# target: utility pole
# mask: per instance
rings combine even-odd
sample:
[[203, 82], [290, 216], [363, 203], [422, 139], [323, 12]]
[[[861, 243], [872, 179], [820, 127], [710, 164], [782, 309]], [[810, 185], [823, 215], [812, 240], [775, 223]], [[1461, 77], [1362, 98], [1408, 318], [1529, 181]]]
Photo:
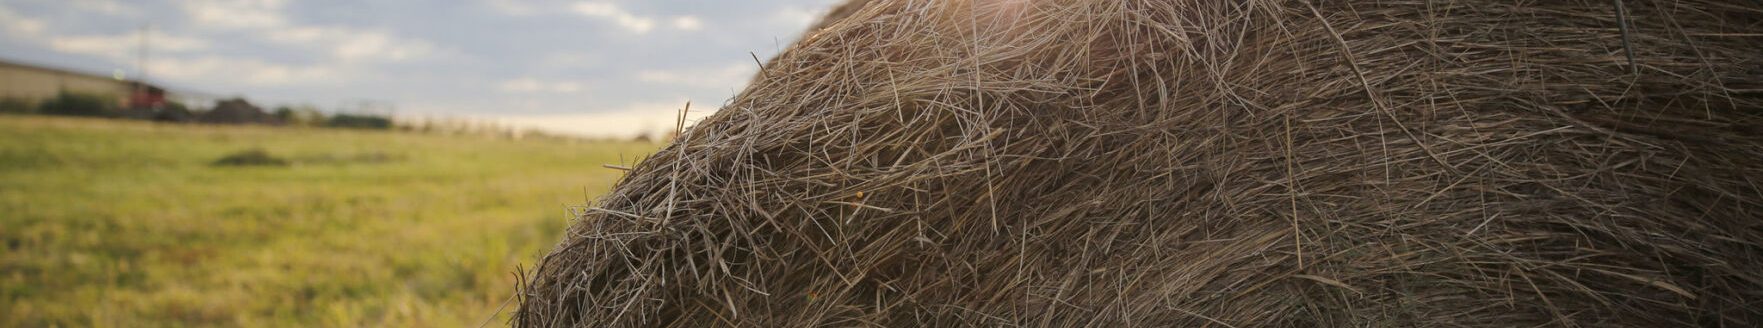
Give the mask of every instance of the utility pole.
[[163, 90], [157, 95], [147, 83], [150, 52], [150, 37], [152, 29], [151, 23], [143, 23], [140, 29], [139, 38], [139, 50], [137, 68], [138, 75], [134, 80], [134, 92], [129, 96], [128, 107], [141, 107], [153, 111], [160, 111], [163, 101]]
[[152, 27], [151, 23], [146, 23], [140, 28], [139, 39], [139, 49], [137, 68], [138, 77], [135, 80], [144, 84], [148, 76], [148, 63], [149, 57], [150, 35]]

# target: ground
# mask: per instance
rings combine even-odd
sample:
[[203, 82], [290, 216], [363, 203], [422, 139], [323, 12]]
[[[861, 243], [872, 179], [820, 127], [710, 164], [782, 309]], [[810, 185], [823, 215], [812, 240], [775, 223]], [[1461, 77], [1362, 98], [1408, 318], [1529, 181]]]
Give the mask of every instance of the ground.
[[[0, 327], [88, 326], [109, 327], [201, 326], [454, 326], [501, 325], [512, 308], [501, 308], [513, 293], [516, 266], [529, 266], [561, 237], [569, 206], [583, 204], [610, 187], [621, 172], [600, 165], [629, 163], [656, 148], [651, 144], [450, 136], [381, 131], [161, 124], [131, 121], [0, 115], [0, 278]], [[217, 165], [217, 160], [242, 154], [273, 156], [285, 163], [245, 161], [243, 165]]]

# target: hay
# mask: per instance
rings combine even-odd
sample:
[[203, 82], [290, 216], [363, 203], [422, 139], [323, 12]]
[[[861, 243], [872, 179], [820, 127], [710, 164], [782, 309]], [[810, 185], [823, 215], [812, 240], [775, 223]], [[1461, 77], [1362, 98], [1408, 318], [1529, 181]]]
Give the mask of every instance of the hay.
[[291, 164], [288, 160], [271, 154], [266, 150], [259, 148], [253, 148], [232, 153], [224, 156], [210, 164], [214, 166], [287, 166]]
[[1621, 14], [1611, 2], [1409, 1], [1042, 1], [1028, 0], [902, 1], [877, 0], [807, 36], [769, 62], [741, 94], [641, 164], [574, 224], [563, 242], [526, 277], [514, 323], [523, 327], [608, 326], [1452, 326], [1763, 326], [1763, 42], [1763, 6], [1747, 1], [1627, 1]]

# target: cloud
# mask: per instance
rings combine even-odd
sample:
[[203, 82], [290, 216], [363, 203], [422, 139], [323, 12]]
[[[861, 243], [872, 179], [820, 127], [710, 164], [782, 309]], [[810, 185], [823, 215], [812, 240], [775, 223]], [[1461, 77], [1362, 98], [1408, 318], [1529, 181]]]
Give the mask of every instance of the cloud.
[[579, 92], [584, 89], [581, 83], [570, 81], [546, 81], [530, 78], [520, 78], [502, 82], [499, 86], [500, 90], [507, 93], [574, 93]]
[[[637, 34], [644, 34], [656, 28], [657, 20], [653, 17], [638, 15], [625, 10], [613, 3], [601, 1], [583, 1], [572, 4], [568, 9], [575, 14], [590, 18], [608, 20], [627, 31]], [[704, 25], [702, 20], [696, 16], [686, 15], [673, 17], [667, 21], [667, 26], [683, 31], [692, 31], [701, 29]]]
[[479, 0], [485, 5], [499, 13], [511, 16], [530, 16], [555, 12], [566, 13], [611, 23], [624, 30], [636, 34], [645, 34], [660, 27], [664, 27], [682, 31], [695, 31], [704, 28], [704, 21], [696, 15], [685, 15], [663, 18], [641, 15], [627, 10], [612, 1], [602, 0], [578, 1], [562, 6], [554, 7], [558, 3], [536, 3], [526, 0]]
[[655, 24], [654, 19], [633, 14], [620, 8], [615, 4], [607, 2], [577, 2], [571, 6], [571, 10], [580, 15], [592, 18], [605, 19], [610, 19], [619, 26], [629, 31], [639, 34], [645, 33], [653, 29]]
[[[140, 35], [135, 33], [128, 34], [75, 36], [55, 36], [46, 38], [51, 49], [61, 52], [96, 56], [116, 60], [127, 60], [136, 55], [140, 45]], [[148, 34], [150, 50], [156, 52], [187, 52], [206, 49], [211, 45], [206, 39], [184, 36], [166, 34], [158, 30], [154, 30]]]
[[299, 66], [270, 63], [257, 59], [214, 56], [206, 56], [194, 58], [170, 58], [156, 59], [148, 65], [155, 76], [186, 81], [196, 81], [211, 85], [226, 85], [241, 84], [259, 86], [276, 86], [319, 83], [338, 80], [346, 70], [337, 67], [316, 65], [308, 66]]
[[140, 12], [138, 8], [120, 3], [113, 0], [71, 0], [70, 2], [74, 7], [82, 10], [114, 16], [139, 16]]
[[4, 6], [0, 6], [0, 28], [3, 28], [8, 35], [20, 38], [31, 38], [40, 35], [43, 31], [46, 25], [45, 21], [21, 15]]
[[537, 13], [539, 10], [536, 6], [521, 0], [483, 0], [483, 3], [487, 5], [491, 8], [502, 14], [514, 16], [529, 16]]
[[[271, 62], [260, 58], [196, 54], [212, 49], [215, 43], [209, 39], [182, 34], [172, 34], [156, 29], [149, 32], [150, 50], [155, 54], [147, 69], [155, 78], [209, 86], [271, 86], [304, 85], [336, 81], [364, 68], [348, 64], [351, 60], [384, 58], [401, 59], [424, 55], [432, 48], [425, 43], [401, 40], [382, 32], [335, 28], [289, 26], [280, 14], [281, 0], [251, 0], [233, 1], [194, 0], [181, 3], [192, 21], [205, 28], [245, 29], [273, 38], [280, 36], [290, 43], [312, 44], [329, 50], [342, 61], [300, 65]], [[62, 53], [93, 56], [116, 62], [128, 62], [136, 59], [141, 35], [133, 32], [105, 35], [58, 35], [45, 30], [45, 21], [23, 17], [0, 5], [0, 26], [16, 38]], [[112, 8], [123, 14], [126, 7], [112, 7], [104, 1], [93, 1], [89, 10], [103, 11]], [[293, 31], [278, 35], [277, 31]]]
[[285, 1], [281, 0], [188, 0], [179, 2], [187, 16], [194, 22], [207, 27], [227, 29], [232, 28], [256, 28], [280, 26], [286, 23], [281, 11]]
[[719, 68], [711, 69], [683, 70], [645, 70], [637, 73], [636, 79], [643, 82], [708, 88], [719, 87], [737, 88], [742, 86], [756, 70], [753, 64], [745, 63], [736, 63]]
[[319, 49], [340, 60], [347, 62], [354, 62], [374, 60], [383, 61], [401, 61], [429, 56], [436, 50], [433, 44], [423, 40], [398, 37], [388, 32], [350, 27], [295, 24], [283, 16], [284, 0], [189, 0], [181, 3], [185, 12], [191, 20], [204, 27], [223, 30], [244, 30], [256, 33], [265, 39], [286, 44]]
[[671, 21], [674, 28], [687, 31], [699, 30], [703, 25], [702, 21], [698, 18], [694, 16], [678, 16]]
[[371, 60], [392, 61], [400, 61], [423, 57], [435, 52], [435, 46], [423, 40], [399, 38], [387, 32], [339, 27], [295, 26], [271, 29], [265, 33], [270, 40], [288, 44], [313, 46], [328, 50], [333, 57], [348, 62], [354, 62]]
[[[756, 69], [746, 52], [780, 46], [772, 35], [793, 35], [819, 15], [818, 5], [837, 0], [789, 0], [751, 4], [654, 2], [631, 0], [468, 0], [457, 3], [427, 4], [398, 1], [346, 8], [354, 12], [337, 12], [334, 3], [290, 0], [0, 0], [0, 39], [20, 47], [0, 50], [0, 56], [103, 72], [115, 67], [133, 68], [137, 23], [151, 18], [164, 33], [155, 33], [148, 78], [167, 85], [218, 94], [234, 94], [272, 101], [328, 103], [358, 96], [397, 102], [403, 113], [424, 113], [423, 109], [449, 109], [433, 115], [521, 116], [556, 128], [594, 134], [627, 134], [641, 130], [658, 133], [671, 130], [678, 107], [688, 98], [700, 101], [694, 117], [711, 112], [706, 108], [742, 86]], [[536, 26], [553, 26], [548, 30], [532, 30]]]
[[582, 69], [588, 69], [597, 68], [601, 66], [605, 60], [602, 57], [592, 53], [576, 52], [556, 52], [545, 55], [539, 62], [540, 66], [553, 70]]
[[[525, 115], [505, 116], [500, 120], [512, 126], [535, 129], [556, 133], [590, 137], [605, 137], [628, 138], [643, 134], [653, 135], [672, 131], [678, 118], [678, 112], [685, 102], [681, 101], [642, 102], [610, 110], [587, 113]], [[715, 113], [715, 109], [706, 109], [695, 106], [686, 119], [688, 126]]]
[[806, 28], [825, 15], [823, 10], [799, 6], [783, 6], [772, 14], [771, 20], [776, 24], [800, 28]]

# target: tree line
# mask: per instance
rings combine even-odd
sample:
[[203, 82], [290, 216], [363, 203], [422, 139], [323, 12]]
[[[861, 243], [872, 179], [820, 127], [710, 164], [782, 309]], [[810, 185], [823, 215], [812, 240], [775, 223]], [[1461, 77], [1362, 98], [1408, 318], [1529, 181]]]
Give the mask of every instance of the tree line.
[[326, 113], [311, 106], [283, 106], [267, 111], [241, 98], [218, 100], [213, 106], [205, 108], [193, 108], [181, 102], [167, 101], [157, 106], [132, 108], [113, 97], [99, 94], [63, 91], [54, 97], [33, 104], [28, 100], [16, 98], [0, 99], [0, 113], [31, 114], [147, 120], [153, 121], [222, 124], [250, 124], [371, 129], [390, 129], [394, 127], [393, 120], [387, 115], [355, 113]]

